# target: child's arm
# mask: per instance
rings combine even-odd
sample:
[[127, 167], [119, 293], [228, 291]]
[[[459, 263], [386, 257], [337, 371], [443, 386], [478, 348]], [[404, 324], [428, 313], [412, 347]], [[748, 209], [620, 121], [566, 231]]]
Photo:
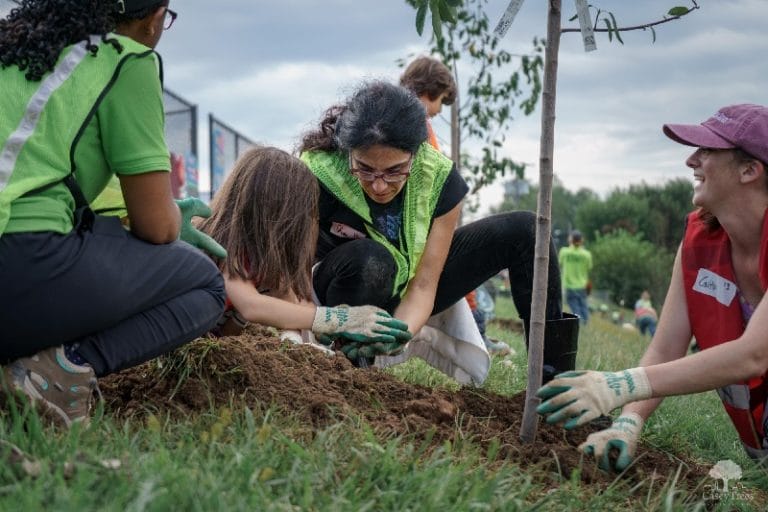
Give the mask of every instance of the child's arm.
[[316, 307], [307, 303], [299, 304], [259, 293], [255, 286], [250, 282], [237, 277], [225, 276], [225, 283], [227, 296], [243, 319], [247, 321], [272, 326], [283, 329], [311, 329], [315, 315]]
[[250, 282], [225, 275], [225, 284], [228, 297], [239, 314], [244, 320], [285, 329], [310, 329], [316, 334], [338, 335], [357, 342], [382, 342], [393, 343], [397, 341], [404, 343], [412, 337], [405, 323], [391, 317], [385, 310], [372, 306], [363, 306], [351, 307], [344, 305], [332, 307], [317, 307], [313, 305], [269, 296], [261, 293]]

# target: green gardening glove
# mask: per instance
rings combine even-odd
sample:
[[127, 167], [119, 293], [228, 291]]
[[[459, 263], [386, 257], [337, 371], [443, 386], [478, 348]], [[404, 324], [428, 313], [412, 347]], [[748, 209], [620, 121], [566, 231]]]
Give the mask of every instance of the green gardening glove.
[[175, 201], [181, 212], [181, 222], [180, 239], [199, 249], [200, 249], [218, 258], [223, 259], [227, 257], [227, 253], [225, 249], [212, 238], [194, 227], [191, 222], [192, 217], [201, 217], [206, 218], [211, 215], [211, 209], [200, 199], [191, 197]]
[[341, 350], [347, 358], [354, 362], [361, 357], [369, 359], [379, 355], [395, 355], [400, 352], [408, 341], [397, 341], [391, 342], [349, 342], [342, 346]]
[[360, 342], [380, 342], [391, 343], [399, 340], [403, 342], [410, 340], [411, 336], [407, 324], [393, 317], [383, 309], [373, 306], [358, 306], [352, 307], [344, 305], [332, 307], [317, 307], [312, 327], [312, 331], [320, 338], [324, 335], [334, 335], [343, 337], [349, 340]]
[[569, 430], [584, 424], [602, 415], [607, 415], [614, 409], [627, 403], [646, 399], [652, 397], [652, 390], [644, 369], [640, 367], [616, 372], [578, 371], [566, 372], [558, 375], [551, 381], [537, 391], [536, 396], [547, 401], [537, 407], [537, 413], [547, 415], [546, 422], [552, 424], [564, 422], [564, 427]]
[[[609, 428], [591, 434], [579, 447], [583, 453], [594, 456], [598, 463], [599, 468], [605, 471], [622, 471], [630, 465], [634, 457], [638, 440], [643, 424], [643, 419], [637, 413], [626, 413], [618, 417]], [[620, 452], [614, 463], [609, 454], [615, 449]]]

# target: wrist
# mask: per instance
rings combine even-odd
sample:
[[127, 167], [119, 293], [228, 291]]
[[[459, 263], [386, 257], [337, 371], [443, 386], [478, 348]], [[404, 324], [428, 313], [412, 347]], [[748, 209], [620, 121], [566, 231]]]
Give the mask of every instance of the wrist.
[[317, 306], [314, 315], [311, 330], [316, 333], [321, 334], [328, 334], [330, 331], [327, 324], [327, 320], [330, 316], [329, 308], [324, 306]]
[[629, 433], [637, 437], [640, 433], [644, 424], [644, 419], [639, 414], [632, 412], [627, 413], [623, 413], [613, 421], [611, 428]]
[[[644, 367], [636, 367], [625, 371], [631, 378], [628, 382], [634, 382], [635, 388], [631, 393], [633, 401], [644, 400], [652, 397], [653, 393], [646, 371]], [[636, 413], [629, 413], [634, 415], [640, 417]]]
[[646, 399], [652, 396], [651, 388], [644, 368], [640, 367], [614, 372], [609, 372], [605, 373], [605, 383], [610, 391], [610, 395], [619, 402], [615, 405], [622, 405], [625, 403]]

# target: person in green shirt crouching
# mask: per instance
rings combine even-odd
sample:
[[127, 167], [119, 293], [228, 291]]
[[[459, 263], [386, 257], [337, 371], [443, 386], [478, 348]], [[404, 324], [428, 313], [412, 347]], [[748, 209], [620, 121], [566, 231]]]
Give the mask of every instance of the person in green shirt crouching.
[[[166, 0], [21, 0], [0, 23], [0, 182], [0, 348], [1, 382], [4, 392], [25, 398], [57, 423], [67, 426], [88, 421], [96, 378], [144, 362], [205, 334], [219, 319], [224, 307], [224, 282], [216, 266], [207, 255], [178, 238], [199, 242], [202, 235], [191, 227], [189, 216], [204, 213], [197, 202], [175, 203], [171, 194], [169, 150], [165, 142], [160, 59], [153, 49], [177, 16]], [[130, 229], [125, 229], [118, 217], [96, 216], [89, 206], [115, 174], [119, 179]]]

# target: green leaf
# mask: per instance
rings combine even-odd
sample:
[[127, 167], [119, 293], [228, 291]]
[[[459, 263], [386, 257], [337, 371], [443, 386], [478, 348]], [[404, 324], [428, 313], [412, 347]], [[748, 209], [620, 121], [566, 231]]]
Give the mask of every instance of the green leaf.
[[442, 19], [452, 24], [456, 23], [456, 19], [455, 12], [453, 8], [449, 6], [445, 0], [438, 0], [439, 10]]
[[655, 27], [650, 27], [650, 28], [652, 32], [652, 43], [655, 43], [656, 39], [656, 32], [654, 28]]
[[459, 7], [462, 5], [462, 1], [464, 0], [445, 0], [445, 3], [451, 7], [455, 7], [453, 8]]
[[419, 36], [421, 36], [423, 33], [427, 9], [427, 2], [423, 2], [419, 7], [416, 14], [416, 29]]
[[430, 7], [432, 14], [432, 23], [433, 31], [435, 36], [437, 40], [442, 40], [442, 22], [438, 6], [439, 0], [430, 0]]
[[668, 11], [668, 15], [678, 17], [685, 15], [689, 12], [688, 8], [684, 6], [677, 6], [672, 8]]
[[615, 33], [615, 35], [618, 41], [622, 44], [624, 44], [622, 39], [620, 35], [620, 31], [618, 27], [618, 25], [614, 16], [612, 12], [609, 12], [609, 14], [613, 23], [613, 29]]
[[571, 18], [570, 17], [568, 21], [571, 22], [577, 19], [578, 18], [578, 14], [573, 15]]
[[610, 22], [607, 18], [603, 18], [603, 20], [606, 26], [608, 31], [607, 33], [609, 38], [609, 42], [612, 41], [613, 35], [613, 29]]

